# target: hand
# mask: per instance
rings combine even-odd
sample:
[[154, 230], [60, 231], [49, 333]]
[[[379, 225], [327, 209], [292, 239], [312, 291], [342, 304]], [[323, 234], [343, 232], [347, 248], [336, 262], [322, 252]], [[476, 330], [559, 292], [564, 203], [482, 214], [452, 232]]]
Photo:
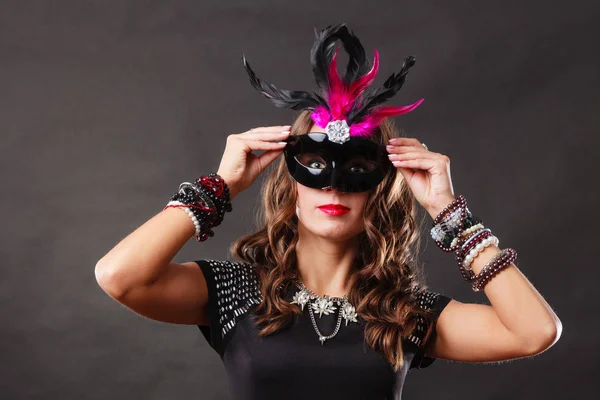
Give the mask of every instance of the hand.
[[386, 148], [390, 160], [402, 174], [416, 199], [426, 210], [434, 218], [449, 204], [455, 199], [451, 180], [450, 167], [450, 159], [445, 155], [429, 151], [415, 138], [398, 137], [391, 139], [389, 144]]
[[[230, 134], [227, 138], [227, 143], [217, 174], [221, 176], [229, 188], [230, 192], [230, 198], [232, 199], [240, 192], [251, 186], [261, 172], [282, 153], [286, 143], [281, 144], [277, 143], [286, 139], [289, 135], [291, 126], [280, 126], [258, 127], [239, 134]], [[259, 156], [252, 154], [253, 150], [265, 150], [265, 152]]]

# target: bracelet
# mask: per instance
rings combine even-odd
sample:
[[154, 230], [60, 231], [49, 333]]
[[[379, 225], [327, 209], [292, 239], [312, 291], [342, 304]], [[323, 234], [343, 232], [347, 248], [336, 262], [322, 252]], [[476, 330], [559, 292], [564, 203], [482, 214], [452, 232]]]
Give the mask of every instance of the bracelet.
[[481, 223], [480, 219], [471, 213], [467, 206], [466, 200], [463, 195], [458, 195], [454, 201], [444, 208], [433, 221], [433, 226], [430, 232], [432, 237], [439, 248], [446, 252], [451, 252], [455, 251], [461, 246], [464, 239], [461, 235], [463, 231]]
[[493, 244], [498, 246], [500, 240], [493, 235], [490, 229], [484, 227], [481, 220], [472, 214], [468, 208], [466, 200], [463, 195], [458, 195], [456, 199], [442, 210], [435, 218], [430, 233], [436, 244], [445, 252], [455, 252], [459, 269], [464, 280], [472, 285], [474, 291], [481, 291], [493, 276], [516, 260], [517, 252], [512, 248], [503, 249], [492, 258], [482, 269], [478, 275], [471, 268], [472, 261], [487, 247]]
[[493, 257], [491, 261], [487, 263], [477, 276], [475, 281], [472, 286], [472, 289], [477, 292], [482, 290], [485, 286], [498, 272], [507, 267], [517, 259], [517, 252], [511, 248], [502, 249], [502, 250]]
[[481, 241], [471, 249], [463, 261], [463, 266], [466, 268], [470, 268], [470, 264], [472, 263], [473, 259], [477, 257], [485, 248], [493, 244], [493, 245], [498, 246], [499, 240], [497, 237], [490, 234]]
[[197, 218], [191, 210], [191, 209], [184, 204], [178, 201], [169, 201], [167, 205], [164, 209], [173, 207], [174, 208], [179, 208], [186, 212], [190, 217], [195, 227], [195, 236], [199, 236], [201, 233], [201, 227], [200, 223]]
[[170, 208], [180, 208], [190, 216], [195, 228], [195, 236], [197, 241], [202, 242], [215, 235], [211, 228], [218, 226], [223, 220], [225, 212], [231, 212], [232, 208], [229, 189], [224, 180], [217, 173], [211, 173], [200, 177], [192, 183], [188, 182], [181, 183], [177, 192], [172, 195], [169, 202], [163, 209]]

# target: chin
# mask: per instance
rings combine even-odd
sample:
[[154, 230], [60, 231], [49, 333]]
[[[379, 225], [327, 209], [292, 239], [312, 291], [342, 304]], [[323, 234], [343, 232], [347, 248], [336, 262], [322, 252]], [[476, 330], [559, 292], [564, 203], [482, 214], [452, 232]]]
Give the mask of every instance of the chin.
[[339, 221], [328, 221], [326, 222], [317, 224], [317, 226], [313, 226], [309, 227], [310, 231], [317, 236], [325, 239], [338, 241], [349, 240], [361, 232], [347, 222]]

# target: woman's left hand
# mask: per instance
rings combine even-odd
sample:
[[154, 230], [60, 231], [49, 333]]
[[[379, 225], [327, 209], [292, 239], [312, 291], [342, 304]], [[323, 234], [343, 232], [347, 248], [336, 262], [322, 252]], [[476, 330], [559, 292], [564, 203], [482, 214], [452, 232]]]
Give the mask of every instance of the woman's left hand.
[[424, 148], [420, 141], [414, 138], [397, 137], [392, 139], [386, 147], [389, 159], [400, 172], [417, 200], [434, 219], [448, 204], [455, 200], [451, 179], [450, 168], [450, 159], [445, 155], [438, 153], [432, 152]]

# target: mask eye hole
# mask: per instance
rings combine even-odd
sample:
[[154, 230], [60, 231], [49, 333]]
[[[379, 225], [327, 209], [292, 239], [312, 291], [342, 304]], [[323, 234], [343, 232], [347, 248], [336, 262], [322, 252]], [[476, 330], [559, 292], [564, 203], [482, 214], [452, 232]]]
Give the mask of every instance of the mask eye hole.
[[377, 163], [366, 159], [363, 157], [359, 157], [351, 160], [344, 164], [344, 169], [345, 169], [352, 173], [361, 174], [371, 172], [377, 168]]
[[302, 165], [308, 168], [315, 170], [326, 169], [327, 163], [324, 158], [320, 155], [316, 153], [304, 153], [296, 156], [295, 155], [295, 159]]

